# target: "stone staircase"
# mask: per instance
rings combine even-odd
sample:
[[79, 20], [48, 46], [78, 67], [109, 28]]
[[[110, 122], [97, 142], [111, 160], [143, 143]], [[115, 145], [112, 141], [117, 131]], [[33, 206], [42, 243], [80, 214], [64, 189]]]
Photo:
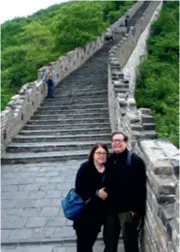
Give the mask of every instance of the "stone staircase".
[[[110, 135], [111, 131], [110, 127], [108, 111], [107, 69], [108, 52], [113, 45], [118, 41], [113, 42], [105, 44], [103, 48], [97, 53], [81, 67], [61, 82], [61, 83], [55, 90], [55, 95], [54, 99], [46, 98], [43, 103], [31, 118], [25, 126], [13, 140], [6, 150], [6, 154], [2, 160], [2, 164], [17, 164], [59, 161], [73, 159], [85, 159], [92, 146], [97, 142], [101, 142], [107, 144], [110, 148]], [[138, 19], [146, 9], [150, 1], [146, 1], [130, 22], [129, 26], [134, 25]], [[120, 33], [118, 39], [120, 39]]]
[[94, 57], [87, 62], [79, 69], [61, 82], [61, 83], [55, 90], [55, 95], [54, 99], [46, 98], [40, 107], [31, 118], [25, 126], [13, 140], [11, 144], [8, 146], [6, 155], [2, 162], [5, 164], [9, 164], [32, 163], [51, 161], [59, 161], [71, 159], [85, 159], [92, 146], [97, 142], [107, 143], [110, 148], [110, 136], [111, 132], [108, 113], [107, 76], [107, 53], [113, 43], [104, 45], [102, 50], [97, 53]]

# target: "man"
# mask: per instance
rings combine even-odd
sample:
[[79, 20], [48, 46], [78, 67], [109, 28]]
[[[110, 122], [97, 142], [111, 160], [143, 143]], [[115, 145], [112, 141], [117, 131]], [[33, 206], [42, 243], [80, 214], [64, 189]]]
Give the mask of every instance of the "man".
[[53, 71], [53, 66], [50, 62], [49, 67], [45, 72], [44, 76], [44, 80], [45, 80], [48, 86], [48, 97], [49, 97], [53, 98], [54, 96], [54, 86], [56, 79], [56, 74], [54, 70]]
[[124, 133], [120, 132], [114, 132], [112, 135], [112, 146], [114, 153], [110, 157], [107, 163], [107, 173], [106, 177], [105, 182], [106, 191], [108, 195], [107, 199], [108, 203], [108, 215], [104, 226], [104, 230], [103, 234], [105, 246], [105, 252], [117, 252], [118, 241], [120, 232], [121, 230], [124, 243], [125, 252], [138, 252], [138, 229], [140, 221], [144, 217], [145, 213], [146, 189], [146, 175], [145, 166], [143, 161], [140, 157], [133, 153], [129, 157], [129, 152], [127, 148], [128, 137]]
[[126, 16], [124, 22], [124, 26], [127, 27], [128, 26], [129, 16]]

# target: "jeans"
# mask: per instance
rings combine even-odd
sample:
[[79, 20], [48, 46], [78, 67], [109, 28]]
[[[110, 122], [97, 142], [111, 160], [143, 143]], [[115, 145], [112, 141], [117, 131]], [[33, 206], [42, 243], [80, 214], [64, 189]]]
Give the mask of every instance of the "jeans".
[[47, 82], [48, 88], [48, 97], [52, 97], [53, 99], [54, 95], [54, 82], [52, 80], [48, 80]]
[[138, 232], [137, 228], [139, 223], [139, 218], [136, 216], [132, 217], [130, 212], [121, 212], [123, 213], [113, 214], [109, 214], [106, 219], [104, 226], [103, 235], [105, 245], [105, 249], [104, 252], [117, 252], [118, 243], [120, 232], [121, 230], [123, 239], [125, 252], [139, 252], [138, 245]]

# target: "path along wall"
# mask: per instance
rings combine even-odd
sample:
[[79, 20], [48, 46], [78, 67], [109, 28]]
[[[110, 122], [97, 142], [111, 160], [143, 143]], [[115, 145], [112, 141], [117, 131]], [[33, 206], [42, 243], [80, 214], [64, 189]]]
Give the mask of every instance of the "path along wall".
[[[43, 82], [42, 78], [43, 74], [47, 67], [46, 66], [39, 69], [38, 74], [38, 79], [30, 83], [23, 85], [18, 94], [12, 97], [10, 101], [7, 105], [4, 111], [1, 112], [1, 156], [2, 158], [8, 144], [11, 142], [13, 137], [16, 136], [21, 129], [26, 123], [37, 109], [43, 101], [47, 94], [47, 88], [46, 83]], [[65, 56], [61, 56], [56, 62], [52, 62], [57, 74], [57, 80], [55, 86], [60, 84], [58, 83], [72, 72], [81, 66], [85, 62], [96, 52], [103, 46], [105, 42], [104, 37], [105, 33], [98, 37], [94, 41], [90, 41], [85, 47], [81, 48], [77, 48], [72, 51], [68, 52]], [[130, 20], [143, 3], [142, 1], [137, 1], [120, 19], [109, 27], [108, 30], [114, 33], [116, 32], [121, 23], [123, 23], [126, 15], [129, 15]]]
[[145, 162], [147, 171], [147, 193], [146, 216], [145, 221], [144, 236], [141, 242], [141, 252], [177, 252], [179, 247], [179, 159], [180, 161], [179, 151], [172, 143], [164, 139], [157, 139], [157, 135], [155, 129], [154, 119], [150, 109], [143, 108], [137, 109], [134, 97], [135, 82], [137, 69], [142, 55], [146, 54], [146, 40], [149, 34], [151, 22], [156, 19], [162, 6], [162, 1], [158, 2], [152, 2], [142, 17], [137, 23], [134, 36], [132, 33], [126, 34], [116, 46], [112, 47], [109, 53], [108, 78], [109, 111], [112, 131], [124, 131], [129, 137], [129, 147], [135, 152], [142, 157]]

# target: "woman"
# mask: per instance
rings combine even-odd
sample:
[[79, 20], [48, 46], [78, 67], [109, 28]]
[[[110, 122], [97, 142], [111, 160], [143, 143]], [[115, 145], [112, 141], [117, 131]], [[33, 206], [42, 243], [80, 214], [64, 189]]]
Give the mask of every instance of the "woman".
[[103, 178], [105, 170], [105, 164], [107, 159], [108, 151], [107, 146], [103, 144], [96, 144], [90, 152], [88, 157], [88, 161], [82, 163], [77, 173], [75, 183], [75, 187], [76, 191], [84, 200], [86, 202], [85, 209], [82, 215], [78, 220], [79, 221], [74, 222], [74, 227], [76, 231], [77, 239], [77, 252], [93, 252], [92, 248], [101, 229], [102, 224], [103, 225], [106, 213], [106, 209], [105, 205], [106, 203], [105, 199], [107, 198], [107, 194], [104, 190], [103, 185]]

